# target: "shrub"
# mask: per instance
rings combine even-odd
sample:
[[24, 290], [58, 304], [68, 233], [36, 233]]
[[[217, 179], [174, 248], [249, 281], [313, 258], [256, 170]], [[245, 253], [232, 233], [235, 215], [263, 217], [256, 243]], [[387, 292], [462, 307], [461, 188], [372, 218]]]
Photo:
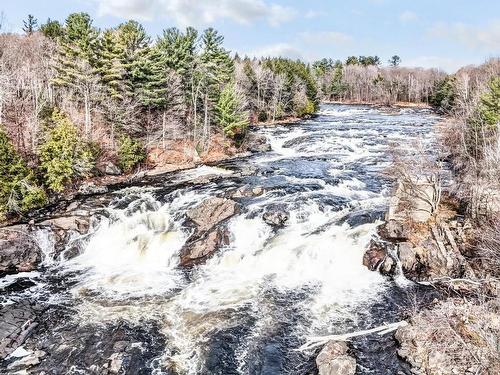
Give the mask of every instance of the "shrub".
[[297, 109], [297, 116], [300, 117], [313, 114], [315, 111], [316, 110], [315, 105], [311, 100], [307, 98], [306, 102], [304, 105]]
[[15, 211], [20, 212], [24, 212], [34, 208], [39, 207], [46, 203], [47, 199], [45, 192], [37, 184], [32, 170], [29, 169], [21, 158], [16, 152], [4, 131], [0, 128], [0, 217], [3, 217], [6, 213]]
[[130, 172], [134, 167], [145, 159], [145, 153], [144, 148], [140, 142], [126, 135], [121, 137], [119, 142], [118, 159], [118, 164], [122, 170], [126, 172]]
[[78, 133], [76, 128], [68, 118], [63, 113], [56, 109], [53, 112], [47, 127], [44, 141], [40, 148], [41, 169], [43, 170], [45, 183], [51, 191], [60, 192], [76, 176], [89, 177], [94, 166], [98, 150], [94, 144], [83, 142], [79, 139]]

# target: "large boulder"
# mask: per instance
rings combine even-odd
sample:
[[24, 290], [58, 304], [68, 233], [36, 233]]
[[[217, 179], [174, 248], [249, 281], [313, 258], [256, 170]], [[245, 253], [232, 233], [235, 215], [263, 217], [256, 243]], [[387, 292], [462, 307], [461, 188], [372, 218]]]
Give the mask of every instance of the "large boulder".
[[354, 375], [356, 371], [356, 363], [355, 359], [346, 354], [348, 349], [346, 343], [342, 342], [331, 341], [326, 344], [317, 357], [316, 360], [319, 375]]
[[210, 230], [215, 226], [239, 212], [239, 206], [235, 201], [228, 199], [216, 197], [206, 199], [197, 206], [187, 211], [188, 218], [196, 225], [196, 230], [198, 233], [202, 232], [206, 232]]
[[367, 249], [363, 257], [363, 265], [372, 271], [377, 270], [387, 257], [387, 245], [376, 240], [372, 239], [369, 244]]
[[251, 152], [261, 153], [262, 152], [267, 152], [272, 150], [271, 146], [268, 142], [267, 138], [263, 135], [254, 133], [250, 133], [247, 137], [246, 142], [246, 149]]
[[41, 260], [41, 250], [34, 237], [31, 228], [27, 225], [17, 225], [0, 228], [0, 274], [5, 273], [25, 272], [32, 271], [36, 269]]
[[216, 252], [221, 247], [229, 244], [229, 237], [227, 231], [221, 228], [215, 228], [203, 237], [194, 241], [190, 242], [182, 249], [180, 257], [181, 261], [180, 262], [181, 266], [192, 266], [199, 263]]

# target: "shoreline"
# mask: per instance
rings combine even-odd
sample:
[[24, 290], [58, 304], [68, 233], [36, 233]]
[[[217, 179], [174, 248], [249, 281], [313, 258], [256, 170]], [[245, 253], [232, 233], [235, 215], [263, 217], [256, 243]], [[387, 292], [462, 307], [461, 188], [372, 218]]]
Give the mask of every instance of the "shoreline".
[[388, 103], [376, 102], [354, 101], [322, 101], [321, 104], [338, 104], [358, 106], [366, 106], [388, 108], [406, 108], [429, 109], [435, 109], [432, 105], [422, 102], [423, 103], [407, 102], [402, 101], [389, 104]]

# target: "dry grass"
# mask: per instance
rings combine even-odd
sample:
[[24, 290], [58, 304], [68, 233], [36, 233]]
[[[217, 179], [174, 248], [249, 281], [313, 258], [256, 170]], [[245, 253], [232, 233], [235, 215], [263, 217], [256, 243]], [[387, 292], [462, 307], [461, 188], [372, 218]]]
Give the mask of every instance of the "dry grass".
[[500, 326], [500, 302], [496, 300], [481, 304], [474, 304], [470, 302], [454, 299], [450, 299], [436, 305], [432, 308], [421, 311], [412, 317], [409, 326], [399, 329], [396, 336], [401, 345], [399, 354], [409, 362], [418, 373], [436, 375], [461, 374], [493, 375], [500, 374], [500, 357], [499, 348]]

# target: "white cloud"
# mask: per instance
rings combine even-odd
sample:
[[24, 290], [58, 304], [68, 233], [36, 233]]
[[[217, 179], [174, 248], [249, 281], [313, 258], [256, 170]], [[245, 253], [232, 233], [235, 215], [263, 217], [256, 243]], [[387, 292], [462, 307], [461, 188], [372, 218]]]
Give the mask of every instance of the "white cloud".
[[348, 44], [352, 41], [352, 37], [349, 35], [341, 32], [331, 31], [322, 31], [318, 32], [303, 32], [299, 34], [299, 39], [303, 42], [307, 44], [341, 44], [343, 45]]
[[194, 26], [211, 24], [220, 19], [229, 19], [241, 24], [250, 24], [260, 20], [264, 20], [274, 27], [297, 17], [297, 11], [293, 8], [272, 3], [262, 0], [93, 0], [98, 6], [98, 15], [111, 15], [129, 19], [150, 20], [161, 17], [166, 17], [171, 19], [181, 26], [195, 25]]
[[305, 14], [304, 17], [307, 19], [312, 19], [320, 17], [325, 15], [326, 14], [325, 12], [312, 10], [308, 10]]
[[300, 50], [288, 43], [279, 43], [276, 44], [265, 46], [259, 48], [242, 54], [251, 57], [285, 57], [293, 59], [305, 59]]
[[433, 68], [438, 68], [445, 71], [449, 73], [454, 73], [460, 68], [467, 65], [471, 64], [471, 61], [449, 58], [434, 56], [420, 56], [411, 59], [403, 60], [404, 66], [412, 67]]
[[399, 19], [402, 23], [408, 23], [414, 21], [415, 21], [418, 19], [418, 15], [412, 11], [406, 10], [400, 14]]
[[500, 21], [495, 21], [482, 28], [472, 26], [461, 23], [449, 24], [443, 23], [437, 24], [429, 30], [429, 36], [436, 38], [445, 38], [461, 44], [473, 49], [485, 50], [494, 53], [500, 52]]

